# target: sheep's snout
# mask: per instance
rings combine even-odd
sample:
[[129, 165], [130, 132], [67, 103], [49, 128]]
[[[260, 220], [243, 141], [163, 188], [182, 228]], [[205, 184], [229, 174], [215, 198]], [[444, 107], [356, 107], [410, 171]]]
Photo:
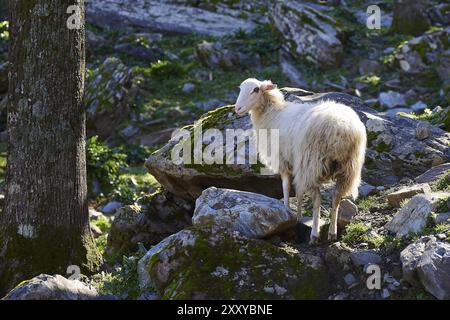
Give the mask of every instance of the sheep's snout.
[[240, 106], [236, 105], [234, 111], [235, 109], [235, 113], [240, 116], [241, 116], [245, 115], [246, 112], [245, 107]]

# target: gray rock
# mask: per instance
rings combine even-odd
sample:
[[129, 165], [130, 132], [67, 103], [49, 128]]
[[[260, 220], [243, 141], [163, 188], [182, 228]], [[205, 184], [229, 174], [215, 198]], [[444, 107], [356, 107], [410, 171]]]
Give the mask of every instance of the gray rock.
[[431, 189], [429, 185], [427, 184], [417, 184], [419, 185], [407, 186], [409, 187], [404, 187], [387, 195], [387, 199], [390, 206], [398, 208], [404, 200], [412, 198], [414, 195], [419, 194], [429, 194], [431, 193]]
[[234, 49], [226, 48], [222, 42], [209, 42], [204, 40], [204, 41], [198, 44], [196, 48], [196, 53], [197, 57], [201, 64], [207, 67], [214, 68], [219, 68], [225, 70], [229, 70], [238, 66], [256, 66], [259, 62], [259, 55], [250, 56], [239, 51], [240, 50]]
[[116, 212], [108, 236], [107, 241], [106, 252], [113, 257], [119, 257], [137, 250], [139, 242], [148, 248], [170, 235], [179, 231], [191, 224], [191, 216], [193, 208], [192, 203], [179, 198], [168, 192], [164, 191], [160, 191], [139, 199], [137, 204], [121, 207]]
[[353, 274], [349, 273], [344, 276], [344, 280], [347, 285], [348, 286], [349, 286], [353, 285], [356, 281], [356, 279]]
[[185, 83], [182, 87], [181, 91], [184, 93], [189, 93], [193, 92], [196, 88], [196, 86], [192, 83]]
[[442, 164], [434, 167], [430, 169], [424, 173], [420, 175], [415, 178], [415, 182], [420, 183], [432, 183], [439, 180], [441, 178], [450, 171], [450, 162], [448, 163]]
[[8, 77], [8, 65], [10, 65], [6, 62], [2, 63], [0, 61], [0, 94], [8, 91], [8, 82], [9, 84]]
[[352, 253], [350, 257], [352, 262], [355, 266], [365, 266], [369, 264], [380, 264], [382, 260], [380, 255], [379, 255], [375, 252], [372, 250], [365, 250], [361, 251], [356, 251]]
[[416, 131], [416, 135], [417, 139], [422, 140], [426, 139], [430, 137], [432, 133], [431, 127], [428, 123], [421, 121], [417, 123]]
[[124, 136], [126, 138], [130, 138], [139, 132], [140, 129], [131, 124], [129, 125], [123, 129], [121, 131], [122, 136]]
[[411, 232], [416, 233], [421, 231], [426, 226], [427, 220], [431, 212], [435, 210], [440, 200], [449, 196], [450, 194], [442, 193], [432, 193], [430, 194], [418, 194], [411, 198], [399, 211], [385, 226], [387, 230], [399, 236], [405, 236]]
[[341, 63], [343, 52], [343, 46], [339, 39], [339, 32], [336, 27], [337, 23], [333, 18], [307, 4], [296, 2], [298, 1], [282, 1], [279, 0], [270, 2], [272, 4], [270, 18], [284, 39], [284, 44], [287, 50], [295, 57], [316, 65], [322, 68], [338, 67]]
[[325, 261], [329, 269], [337, 278], [341, 278], [345, 276], [351, 268], [350, 263], [351, 265], [351, 255], [353, 251], [352, 249], [348, 247], [345, 243], [339, 242], [335, 242], [328, 246], [325, 256]]
[[160, 299], [268, 299], [272, 298], [297, 299], [323, 299], [328, 297], [330, 280], [324, 264], [321, 258], [306, 250], [299, 251], [293, 247], [288, 250], [274, 246], [266, 241], [245, 238], [237, 233], [231, 233], [223, 229], [211, 228], [200, 228], [194, 227], [183, 230], [165, 239], [150, 250], [138, 263], [139, 284], [141, 288], [155, 287]]
[[450, 23], [450, 4], [448, 3], [439, 3], [441, 4], [436, 4], [429, 14], [431, 19], [436, 23], [438, 23], [442, 25], [449, 25]]
[[[450, 157], [450, 134], [436, 127], [432, 127], [432, 138], [421, 140], [416, 139], [416, 131], [417, 121], [404, 117], [391, 117], [385, 116], [365, 106], [358, 98], [342, 93], [331, 93], [313, 94], [304, 90], [292, 88], [282, 88], [287, 100], [294, 101], [315, 103], [325, 100], [331, 100], [340, 102], [350, 106], [357, 112], [367, 129], [369, 138], [367, 145], [365, 166], [363, 170], [363, 180], [373, 185], [392, 185], [404, 177], [412, 178], [436, 165], [449, 161]], [[196, 199], [205, 188], [212, 186], [241, 190], [259, 193], [278, 199], [282, 197], [281, 183], [278, 175], [269, 175], [261, 170], [262, 166], [250, 163], [248, 159], [248, 148], [243, 152], [246, 156], [244, 165], [236, 163], [219, 165], [193, 164], [175, 164], [170, 157], [175, 147], [179, 147], [179, 139], [173, 139], [147, 159], [146, 166], [151, 174], [168, 190], [185, 198]], [[241, 129], [246, 130], [251, 128], [250, 116], [238, 117], [234, 112], [233, 105], [214, 109], [200, 118], [203, 127], [220, 129], [223, 135], [224, 161], [232, 156], [226, 150], [240, 150], [245, 144], [235, 145], [229, 149], [225, 148], [225, 134], [227, 129]], [[192, 134], [192, 127], [186, 129]], [[418, 153], [422, 154], [420, 158], [415, 157]], [[247, 146], [250, 139], [245, 138]]]
[[118, 58], [112, 57], [105, 59], [104, 63], [87, 75], [85, 93], [87, 118], [86, 125], [89, 135], [97, 134], [102, 138], [106, 138], [116, 131], [116, 128], [129, 118], [129, 104], [136, 93], [136, 80], [131, 69], [124, 65]]
[[392, 91], [387, 91], [389, 92], [381, 92], [379, 95], [380, 106], [390, 109], [397, 107], [406, 106], [407, 104], [404, 95], [400, 93]]
[[136, 0], [132, 2], [125, 0], [106, 0], [100, 2], [94, 1], [88, 4], [86, 10], [87, 21], [95, 25], [103, 27], [112, 27], [116, 28], [125, 27], [138, 27], [147, 30], [152, 30], [169, 33], [196, 33], [204, 35], [221, 36], [232, 34], [240, 29], [249, 31], [255, 28], [255, 23], [225, 14], [220, 14], [199, 8], [174, 3], [167, 1], [145, 0]]
[[338, 221], [337, 221], [339, 228], [344, 229], [346, 225], [348, 225], [358, 213], [358, 209], [356, 205], [350, 200], [349, 199], [345, 199], [341, 201], [339, 206]]
[[101, 211], [106, 214], [111, 214], [115, 212], [116, 210], [117, 209], [123, 206], [123, 203], [116, 201], [110, 201], [112, 202], [108, 202], [104, 207], [102, 207]]
[[437, 214], [434, 220], [436, 224], [445, 223], [449, 223], [450, 225], [450, 212], [445, 212]]
[[241, 233], [243, 236], [251, 238], [265, 238], [276, 234], [289, 228], [294, 226], [297, 222], [296, 214], [287, 209], [281, 201], [258, 194], [248, 192], [210, 187], [202, 192], [201, 196], [196, 201], [196, 205], [192, 220], [193, 226], [209, 226], [213, 225]]
[[149, 63], [157, 61], [163, 59], [165, 55], [164, 51], [158, 48], [149, 48], [145, 46], [138, 43], [120, 43], [114, 46], [115, 51], [122, 53], [128, 56], [133, 57], [139, 60], [143, 60]]
[[358, 70], [361, 75], [368, 75], [372, 74], [376, 75], [380, 73], [381, 71], [381, 64], [377, 61], [364, 59], [359, 62], [358, 66]]
[[293, 64], [287, 56], [286, 54], [280, 53], [280, 64], [283, 74], [289, 79], [290, 85], [301, 87], [307, 87], [307, 84], [302, 74]]
[[22, 283], [6, 295], [3, 299], [6, 300], [86, 300], [101, 299], [96, 290], [93, 288], [87, 286], [78, 280], [69, 280], [60, 275], [51, 276], [51, 275], [42, 274], [38, 276]]
[[145, 39], [145, 40], [147, 43], [148, 44], [160, 42], [163, 38], [163, 35], [160, 33], [147, 33], [143, 32], [145, 33], [138, 33], [134, 34], [134, 38], [137, 39], [142, 38], [140, 39]]
[[166, 129], [157, 130], [153, 132], [136, 135], [134, 136], [129, 140], [131, 143], [138, 144], [146, 146], [156, 146], [160, 145], [171, 138], [172, 134], [176, 129], [177, 128], [164, 128]]
[[390, 109], [383, 113], [387, 116], [392, 117], [400, 116], [399, 113], [404, 113], [408, 114], [412, 113], [412, 110], [409, 108], [392, 108], [394, 109]]
[[86, 39], [86, 43], [88, 48], [91, 49], [100, 46], [105, 42], [105, 38], [102, 36], [97, 34], [91, 30], [87, 29], [86, 30], [86, 36], [85, 34]]
[[424, 237], [411, 244], [402, 251], [400, 257], [402, 263], [403, 275], [405, 279], [413, 285], [421, 285], [430, 293], [440, 300], [450, 299], [450, 244], [439, 241], [433, 237]]
[[418, 101], [412, 105], [411, 104], [411, 108], [414, 112], [418, 112], [422, 111], [428, 107], [427, 104], [422, 101], [418, 100], [420, 101]]
[[366, 197], [372, 193], [372, 192], [376, 190], [376, 187], [373, 186], [363, 181], [362, 181], [358, 189], [359, 196], [362, 197]]
[[[441, 56], [445, 60], [448, 45], [446, 41], [449, 37], [450, 33], [450, 27], [447, 27], [441, 30], [436, 30], [432, 32], [426, 33], [421, 36], [413, 38], [403, 45], [396, 51], [395, 56], [401, 68], [402, 72], [414, 75], [430, 69], [434, 63], [441, 63], [445, 71], [446, 69], [446, 65], [443, 61], [439, 61]], [[446, 79], [449, 77], [444, 70], [442, 74], [438, 71], [439, 75]]]

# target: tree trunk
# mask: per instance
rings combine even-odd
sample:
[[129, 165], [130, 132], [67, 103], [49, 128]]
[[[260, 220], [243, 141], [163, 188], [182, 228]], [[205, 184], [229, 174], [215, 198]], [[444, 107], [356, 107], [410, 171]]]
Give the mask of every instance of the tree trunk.
[[16, 0], [10, 2], [10, 42], [9, 51], [10, 69], [8, 119], [9, 144], [8, 148], [6, 206], [0, 217], [0, 292], [7, 290], [21, 281], [43, 273], [57, 273], [65, 275], [68, 265], [77, 265], [86, 273], [98, 268], [101, 260], [90, 232], [88, 214], [85, 151], [85, 115], [83, 103], [85, 68], [84, 13], [83, 0], [78, 5], [81, 9], [81, 28], [69, 29], [66, 24], [70, 14], [66, 13], [69, 6], [77, 4], [76, 0]]

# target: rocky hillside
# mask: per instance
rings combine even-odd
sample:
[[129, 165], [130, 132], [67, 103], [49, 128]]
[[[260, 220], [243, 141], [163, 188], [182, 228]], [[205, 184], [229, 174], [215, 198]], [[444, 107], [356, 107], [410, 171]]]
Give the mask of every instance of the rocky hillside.
[[[382, 22], [379, 29], [366, 28], [368, 1], [249, 1], [106, 0], [87, 2], [87, 59], [86, 102], [88, 139], [87, 146], [91, 228], [105, 260], [101, 273], [68, 280], [60, 275], [41, 275], [18, 286], [4, 299], [388, 299], [450, 299], [450, 5], [437, 1], [417, 1], [405, 7], [394, 1], [378, 1]], [[247, 77], [271, 79], [281, 87], [286, 99], [293, 101], [335, 100], [347, 104], [357, 112], [367, 129], [368, 142], [359, 199], [355, 201], [343, 200], [340, 207], [338, 243], [326, 242], [332, 185], [323, 186], [321, 241], [319, 246], [309, 246], [312, 204], [308, 196], [302, 205], [305, 217], [298, 223], [295, 214], [298, 203], [292, 197], [289, 211], [281, 203], [281, 181], [277, 175], [261, 175], [262, 164], [173, 164], [171, 153], [177, 141], [169, 139], [176, 128], [186, 128], [192, 136], [195, 126], [219, 129], [249, 129], [251, 125], [249, 117], [238, 117], [232, 112], [239, 85]], [[0, 188], [4, 187], [8, 23], [0, 22], [0, 152]]]

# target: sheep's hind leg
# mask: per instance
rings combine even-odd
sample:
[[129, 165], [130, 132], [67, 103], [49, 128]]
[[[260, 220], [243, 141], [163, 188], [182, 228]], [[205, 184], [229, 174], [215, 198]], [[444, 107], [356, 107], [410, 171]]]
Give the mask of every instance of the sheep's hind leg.
[[289, 204], [290, 186], [290, 176], [291, 175], [282, 173], [281, 176], [282, 181], [283, 197], [284, 205], [287, 207], [285, 208], [289, 208]]
[[299, 221], [302, 217], [303, 219], [302, 207], [303, 197], [303, 193], [297, 193], [297, 218]]
[[339, 205], [342, 198], [342, 185], [343, 184], [338, 181], [336, 184], [336, 188], [334, 193], [333, 195], [331, 213], [331, 221], [328, 234], [328, 240], [333, 242], [338, 240], [337, 239], [337, 224]]
[[320, 207], [321, 203], [320, 188], [315, 188], [312, 193], [313, 203], [313, 223], [310, 238], [310, 244], [318, 244], [319, 240], [320, 215]]

